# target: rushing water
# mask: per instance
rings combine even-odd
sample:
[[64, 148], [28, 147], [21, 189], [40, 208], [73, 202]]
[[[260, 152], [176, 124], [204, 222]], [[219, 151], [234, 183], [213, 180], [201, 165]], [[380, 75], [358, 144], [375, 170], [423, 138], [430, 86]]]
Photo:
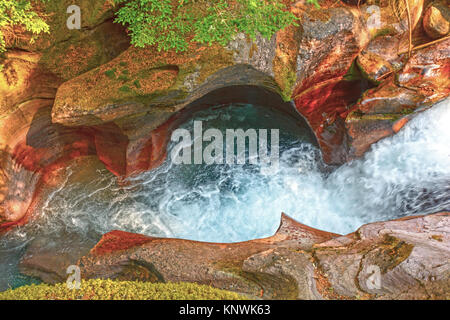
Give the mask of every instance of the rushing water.
[[[447, 127], [450, 122], [450, 99], [419, 115], [395, 136], [385, 139], [374, 145], [364, 158], [331, 170], [322, 163], [319, 152], [303, 129], [299, 129], [291, 119], [268, 109], [249, 105], [234, 105], [219, 109], [199, 112], [182, 127], [193, 132], [193, 120], [202, 120], [205, 128], [220, 128], [224, 133], [226, 128], [280, 128], [280, 165], [277, 173], [261, 170], [263, 165], [175, 165], [168, 159], [161, 167], [133, 178], [125, 184], [119, 184], [114, 176], [104, 169], [97, 169], [87, 182], [74, 182], [69, 178], [77, 172], [77, 167], [67, 167], [67, 184], [50, 194], [35, 220], [28, 225], [12, 231], [0, 241], [0, 290], [7, 285], [22, 283], [15, 269], [27, 243], [37, 241], [51, 247], [67, 240], [68, 236], [78, 238], [87, 247], [92, 246], [103, 233], [116, 229], [156, 236], [173, 237], [216, 242], [232, 242], [253, 239], [272, 235], [279, 225], [281, 211], [285, 212], [300, 222], [316, 228], [342, 234], [350, 233], [366, 223], [418, 214], [426, 214], [450, 209], [450, 132]], [[62, 250], [72, 250], [69, 242]]]

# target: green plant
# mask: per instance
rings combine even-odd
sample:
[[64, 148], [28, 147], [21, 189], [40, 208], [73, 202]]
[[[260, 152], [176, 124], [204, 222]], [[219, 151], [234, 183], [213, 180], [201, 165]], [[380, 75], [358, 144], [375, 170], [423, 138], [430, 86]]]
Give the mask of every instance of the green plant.
[[118, 79], [119, 80], [123, 82], [128, 82], [130, 79], [125, 75], [123, 74], [119, 76]]
[[139, 80], [135, 80], [133, 83], [136, 88], [139, 89], [141, 88], [141, 85]]
[[[297, 17], [288, 11], [282, 0], [165, 0], [115, 0], [115, 4], [120, 5], [115, 22], [127, 25], [131, 36], [131, 43], [138, 47], [144, 47], [148, 45], [157, 45], [158, 50], [167, 50], [186, 51], [191, 41], [210, 45], [214, 43], [225, 45], [238, 33], [243, 32], [253, 40], [259, 32], [264, 38], [270, 38], [279, 30], [291, 24], [296, 24]], [[317, 0], [307, 0], [307, 2], [318, 5]]]
[[111, 79], [115, 79], [116, 75], [115, 74], [117, 70], [115, 69], [112, 69], [105, 71], [105, 75], [109, 78]]
[[[270, 38], [279, 30], [291, 24], [296, 24], [297, 18], [287, 10], [283, 0], [107, 0], [106, 2], [118, 6], [115, 22], [127, 25], [131, 36], [131, 43], [138, 47], [144, 47], [148, 45], [157, 45], [158, 50], [168, 50], [185, 51], [191, 42], [206, 44], [219, 43], [225, 46], [237, 33], [242, 32], [254, 39], [258, 33], [266, 38]], [[28, 39], [33, 43], [36, 35], [49, 32], [49, 26], [33, 6], [31, 0], [0, 0], [0, 52], [5, 51], [7, 46], [12, 45], [18, 40]], [[307, 0], [305, 1], [319, 7], [318, 0]], [[36, 0], [36, 2], [50, 0]]]
[[155, 283], [131, 281], [120, 281], [96, 279], [94, 280], [82, 280], [80, 289], [74, 290], [69, 289], [65, 283], [54, 285], [43, 284], [26, 286], [4, 292], [0, 292], [0, 300], [192, 300], [241, 300], [246, 298], [236, 293], [217, 289], [209, 286], [192, 283]]
[[130, 87], [126, 85], [123, 86], [118, 89], [119, 91], [124, 93], [128, 93], [132, 91]]
[[[34, 41], [34, 36], [43, 32], [49, 33], [49, 26], [37, 12], [35, 12], [30, 0], [0, 0], [0, 52], [6, 51], [6, 46], [14, 44], [19, 39], [29, 38], [30, 42]], [[24, 36], [25, 32], [31, 32], [32, 36]]]

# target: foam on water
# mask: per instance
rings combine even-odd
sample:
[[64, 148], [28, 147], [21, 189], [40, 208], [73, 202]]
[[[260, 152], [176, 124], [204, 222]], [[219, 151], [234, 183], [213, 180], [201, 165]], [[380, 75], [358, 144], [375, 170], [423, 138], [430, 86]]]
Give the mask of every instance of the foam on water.
[[[279, 224], [281, 212], [285, 212], [300, 222], [313, 227], [341, 234], [351, 233], [365, 223], [396, 218], [404, 216], [450, 210], [450, 117], [450, 98], [419, 115], [395, 136], [385, 139], [374, 145], [364, 158], [342, 166], [327, 175], [324, 171], [317, 148], [289, 125], [289, 121], [282, 117], [276, 121], [272, 113], [250, 106], [232, 106], [218, 112], [203, 111], [182, 127], [192, 130], [194, 120], [203, 120], [207, 127], [226, 128], [277, 128], [274, 124], [287, 123], [280, 131], [281, 154], [279, 171], [275, 174], [265, 174], [260, 166], [244, 165], [173, 165], [169, 158], [161, 167], [129, 180], [128, 186], [119, 185], [113, 175], [100, 169], [88, 184], [68, 183], [50, 195], [38, 218], [28, 225], [15, 230], [2, 239], [3, 245], [11, 247], [11, 241], [22, 243], [38, 235], [62, 242], [66, 234], [76, 234], [94, 244], [103, 233], [116, 229], [156, 236], [173, 237], [216, 242], [235, 242], [273, 235]], [[77, 168], [68, 168], [68, 176]]]

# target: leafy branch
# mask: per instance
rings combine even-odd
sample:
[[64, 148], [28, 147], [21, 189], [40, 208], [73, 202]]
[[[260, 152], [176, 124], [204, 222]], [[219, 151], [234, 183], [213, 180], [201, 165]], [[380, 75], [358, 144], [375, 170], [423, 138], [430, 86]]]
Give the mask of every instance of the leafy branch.
[[[6, 50], [6, 46], [13, 45], [18, 39], [22, 40], [30, 37], [24, 35], [25, 32], [31, 32], [33, 36], [45, 32], [49, 33], [49, 27], [45, 21], [40, 17], [38, 13], [34, 11], [32, 4], [29, 0], [0, 0], [0, 52], [4, 52]], [[34, 36], [29, 39], [32, 43], [34, 40]]]
[[[138, 47], [144, 47], [148, 45], [157, 45], [158, 50], [167, 50], [174, 49], [178, 52], [187, 50], [191, 42], [206, 44], [218, 43], [224, 45], [230, 42], [237, 33], [243, 32], [254, 40], [257, 34], [269, 39], [279, 30], [296, 23], [298, 18], [287, 10], [286, 6], [279, 0], [170, 0], [115, 0], [115, 4], [120, 5], [115, 22], [128, 26], [132, 44]], [[308, 2], [317, 4], [317, 0], [308, 0]]]

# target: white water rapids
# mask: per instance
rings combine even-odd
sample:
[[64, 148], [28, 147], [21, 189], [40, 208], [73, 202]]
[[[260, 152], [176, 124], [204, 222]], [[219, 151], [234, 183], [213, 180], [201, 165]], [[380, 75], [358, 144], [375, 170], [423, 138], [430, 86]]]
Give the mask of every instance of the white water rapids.
[[[42, 211], [42, 218], [32, 222], [55, 232], [59, 227], [72, 232], [93, 232], [102, 233], [116, 229], [158, 236], [184, 238], [206, 241], [233, 242], [272, 235], [278, 226], [281, 212], [285, 212], [300, 222], [316, 228], [342, 234], [353, 232], [362, 224], [409, 215], [430, 213], [450, 208], [450, 100], [446, 100], [419, 115], [409, 123], [396, 135], [378, 142], [364, 158], [342, 166], [329, 174], [324, 173], [318, 157], [318, 150], [309, 142], [302, 141], [292, 136], [289, 127], [285, 128], [280, 140], [281, 145], [280, 168], [277, 174], [262, 174], [259, 166], [245, 165], [173, 165], [169, 158], [161, 167], [133, 178], [129, 186], [119, 186], [112, 175], [102, 170], [90, 182], [88, 186], [75, 184], [65, 185], [49, 197]], [[192, 130], [193, 119], [200, 119], [213, 127], [229, 128], [231, 124], [234, 128], [251, 127], [274, 127], [273, 112], [248, 106], [232, 106], [218, 112], [203, 111], [182, 127]], [[254, 121], [255, 113], [266, 113], [267, 123]], [[68, 168], [69, 173], [77, 168]]]

